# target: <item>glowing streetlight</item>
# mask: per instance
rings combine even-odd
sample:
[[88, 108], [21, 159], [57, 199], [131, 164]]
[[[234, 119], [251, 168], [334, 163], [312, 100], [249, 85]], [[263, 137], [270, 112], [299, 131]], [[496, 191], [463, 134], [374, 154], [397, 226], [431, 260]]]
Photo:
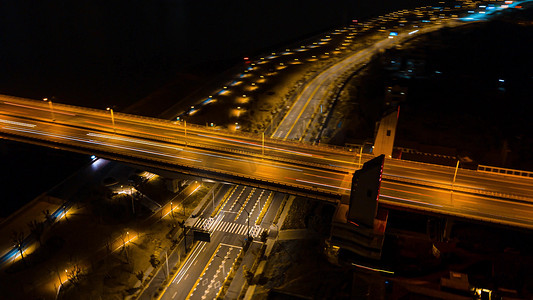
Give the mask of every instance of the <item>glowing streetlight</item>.
[[107, 108], [106, 110], [110, 111], [111, 118], [112, 122], [113, 130], [116, 134], [116, 131], [114, 117], [113, 109], [108, 107]]
[[51, 113], [52, 121], [56, 122], [55, 121], [54, 113], [53, 109], [53, 105], [52, 101], [47, 98], [43, 98], [43, 101], [50, 103], [49, 104], [50, 109]]

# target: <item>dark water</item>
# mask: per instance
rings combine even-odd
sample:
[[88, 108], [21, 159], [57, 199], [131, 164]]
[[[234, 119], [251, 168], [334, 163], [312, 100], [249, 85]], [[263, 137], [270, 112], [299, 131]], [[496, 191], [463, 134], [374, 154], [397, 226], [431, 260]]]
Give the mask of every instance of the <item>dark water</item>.
[[[430, 5], [428, 1], [406, 0], [401, 1], [307, 0], [282, 0], [260, 1], [256, 0], [208, 1], [204, 0], [102, 1], [0, 1], [0, 93], [37, 99], [54, 96], [56, 102], [98, 108], [112, 106], [120, 110], [143, 98], [175, 78], [184, 74], [207, 76], [241, 61], [243, 56], [253, 56], [276, 49], [284, 45], [348, 23], [354, 18], [360, 19], [407, 7]], [[24, 146], [0, 140], [1, 202], [2, 215], [6, 215], [56, 184], [85, 163], [87, 157], [31, 146]]]

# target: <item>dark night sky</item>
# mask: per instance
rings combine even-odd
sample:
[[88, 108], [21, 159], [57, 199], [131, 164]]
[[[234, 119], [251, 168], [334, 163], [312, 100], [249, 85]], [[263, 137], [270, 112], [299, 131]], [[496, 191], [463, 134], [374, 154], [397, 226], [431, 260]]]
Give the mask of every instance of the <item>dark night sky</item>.
[[194, 70], [194, 66], [203, 63], [238, 60], [241, 56], [255, 55], [347, 23], [352, 19], [389, 11], [402, 7], [428, 5], [428, 1], [413, 0], [395, 1], [389, 0], [373, 1], [335, 0], [331, 1], [315, 0], [293, 0], [251, 1], [247, 0], [215, 1], [197, 0], [109, 1], [9, 1], [0, 1], [0, 93], [37, 98], [54, 95], [66, 103], [97, 107], [106, 105], [110, 98], [128, 99], [135, 101], [162, 85], [178, 72]]

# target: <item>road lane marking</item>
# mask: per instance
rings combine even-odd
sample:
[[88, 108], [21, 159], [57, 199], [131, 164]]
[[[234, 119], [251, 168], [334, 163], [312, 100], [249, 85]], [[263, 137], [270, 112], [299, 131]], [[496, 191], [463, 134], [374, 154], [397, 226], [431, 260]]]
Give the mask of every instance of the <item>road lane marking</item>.
[[220, 248], [221, 246], [221, 244], [219, 244], [211, 256], [204, 268], [200, 274], [200, 275], [193, 286], [193, 287], [189, 292], [185, 299], [187, 300], [190, 299], [190, 298], [196, 289], [196, 288], [198, 284], [201, 280], [216, 254]]
[[[181, 268], [176, 274], [175, 276], [176, 276], [172, 282], [174, 282], [179, 283], [185, 274], [187, 274], [188, 270], [192, 265], [192, 263], [191, 258], [196, 261], [196, 257], [204, 250], [201, 249], [205, 248], [205, 247], [207, 243], [205, 242], [201, 242], [192, 250], [194, 251], [189, 252], [189, 255], [186, 259]], [[177, 279], [180, 275], [181, 273], [181, 278]], [[187, 268], [185, 266], [188, 264]]]

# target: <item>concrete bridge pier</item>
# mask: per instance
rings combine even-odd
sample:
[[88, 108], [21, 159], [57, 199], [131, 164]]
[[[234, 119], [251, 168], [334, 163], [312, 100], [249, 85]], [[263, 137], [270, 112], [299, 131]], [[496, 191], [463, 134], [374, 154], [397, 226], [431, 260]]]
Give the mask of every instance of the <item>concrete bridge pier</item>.
[[452, 228], [454, 224], [454, 219], [451, 217], [445, 217], [444, 222], [444, 227], [441, 241], [447, 241], [451, 238], [450, 237], [452, 231]]

